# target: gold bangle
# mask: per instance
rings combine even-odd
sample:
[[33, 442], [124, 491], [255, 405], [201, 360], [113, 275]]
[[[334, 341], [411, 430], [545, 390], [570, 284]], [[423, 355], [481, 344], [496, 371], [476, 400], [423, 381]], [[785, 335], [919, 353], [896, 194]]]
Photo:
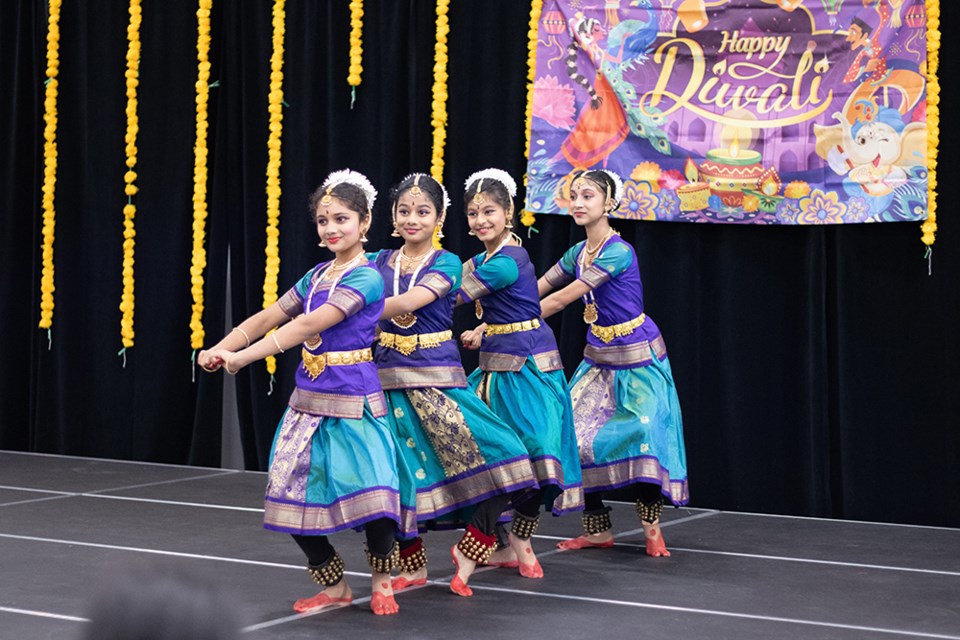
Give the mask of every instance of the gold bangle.
[[276, 333], [271, 333], [271, 336], [276, 346], [279, 351], [279, 353], [283, 353], [285, 352], [280, 345], [276, 336]]
[[244, 337], [246, 341], [246, 345], [245, 348], [250, 346], [251, 343], [249, 335], [242, 329], [239, 327], [235, 327], [231, 330], [235, 331], [239, 331]]

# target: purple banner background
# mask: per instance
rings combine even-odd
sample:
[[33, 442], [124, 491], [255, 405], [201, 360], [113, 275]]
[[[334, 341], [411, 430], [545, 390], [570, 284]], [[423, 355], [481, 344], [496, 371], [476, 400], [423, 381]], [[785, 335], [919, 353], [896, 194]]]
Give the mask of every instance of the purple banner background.
[[825, 224], [926, 219], [927, 173], [925, 103], [926, 18], [923, 0], [906, 0], [896, 9], [885, 0], [545, 0], [540, 19], [526, 207], [536, 213], [566, 213], [565, 190], [575, 170], [608, 168], [624, 178], [624, 196], [614, 218], [752, 224]]

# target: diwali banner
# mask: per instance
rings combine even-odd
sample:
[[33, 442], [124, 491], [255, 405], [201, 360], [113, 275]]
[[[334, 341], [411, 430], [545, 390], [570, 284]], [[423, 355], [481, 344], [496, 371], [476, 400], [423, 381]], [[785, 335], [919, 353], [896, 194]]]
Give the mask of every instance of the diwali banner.
[[624, 196], [615, 218], [753, 224], [824, 224], [920, 220], [927, 217], [926, 16], [924, 0], [545, 0], [540, 18], [526, 206], [535, 213], [566, 213], [569, 181], [576, 170], [607, 168], [624, 177]]

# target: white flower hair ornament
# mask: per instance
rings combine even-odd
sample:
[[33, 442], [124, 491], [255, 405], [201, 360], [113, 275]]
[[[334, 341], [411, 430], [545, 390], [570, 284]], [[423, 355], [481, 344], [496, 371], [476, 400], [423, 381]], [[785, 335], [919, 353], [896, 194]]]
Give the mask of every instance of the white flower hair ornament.
[[443, 210], [441, 214], [447, 211], [451, 207], [451, 202], [447, 191], [443, 184], [428, 174], [422, 173], [411, 173], [403, 178], [402, 183], [406, 182], [408, 180], [413, 179], [414, 183], [410, 190], [412, 195], [416, 196], [420, 195], [419, 182], [419, 178], [423, 178], [425, 177], [433, 181], [439, 186], [442, 193], [442, 202]]
[[624, 189], [622, 180], [619, 175], [612, 171], [604, 169], [600, 171], [605, 174], [614, 182], [614, 191], [611, 196], [615, 204], [614, 208], [620, 204], [623, 194]]
[[325, 205], [329, 205], [332, 199], [330, 193], [334, 187], [340, 184], [350, 184], [360, 189], [365, 195], [367, 200], [368, 208], [372, 210], [377, 196], [377, 192], [367, 177], [356, 171], [348, 169], [344, 169], [330, 174], [323, 183], [320, 188], [326, 193], [321, 200], [321, 204]]
[[[474, 173], [468, 177], [464, 184], [467, 191], [472, 183], [479, 180], [492, 180], [501, 183], [506, 189], [511, 198], [515, 198], [517, 194], [517, 185], [513, 178], [504, 170], [492, 168], [488, 168]], [[482, 182], [478, 187], [478, 192], [481, 192]]]

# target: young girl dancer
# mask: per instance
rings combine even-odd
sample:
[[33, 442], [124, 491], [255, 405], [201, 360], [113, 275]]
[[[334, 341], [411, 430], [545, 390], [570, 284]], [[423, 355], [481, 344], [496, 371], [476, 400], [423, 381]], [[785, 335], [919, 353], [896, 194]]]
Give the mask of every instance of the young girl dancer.
[[[387, 408], [369, 346], [384, 305], [384, 281], [362, 250], [376, 192], [363, 175], [350, 170], [332, 173], [309, 200], [321, 244], [335, 253], [335, 259], [315, 266], [275, 304], [243, 321], [211, 350], [200, 353], [199, 364], [210, 371], [221, 366], [231, 375], [252, 362], [299, 347], [303, 358], [296, 374], [296, 386], [273, 443], [265, 502], [265, 528], [290, 533], [307, 556], [309, 573], [324, 589], [318, 595], [296, 601], [293, 608], [299, 612], [352, 601], [352, 592], [344, 577], [344, 563], [327, 539], [328, 534], [362, 526], [366, 532], [368, 561], [372, 569], [372, 611], [381, 616], [399, 611], [390, 584], [390, 572], [397, 562], [396, 537], [399, 529], [403, 535], [415, 535], [414, 497], [400, 495], [401, 485], [412, 486], [412, 480], [400, 478], [397, 462], [399, 445], [383, 418]], [[284, 325], [257, 342], [252, 342], [277, 325]]]
[[468, 379], [469, 386], [506, 422], [513, 427], [529, 451], [541, 489], [520, 500], [515, 500], [509, 546], [493, 554], [489, 563], [507, 566], [518, 566], [522, 576], [533, 578], [542, 578], [543, 572], [529, 542], [538, 527], [540, 504], [551, 506], [556, 515], [582, 508], [583, 497], [570, 400], [554, 335], [541, 318], [534, 269], [527, 254], [511, 231], [516, 184], [505, 171], [490, 169], [474, 174], [467, 179], [465, 199], [470, 232], [484, 243], [486, 250], [465, 263], [460, 296], [463, 302], [474, 303], [476, 316], [484, 321], [482, 343], [476, 330], [464, 333], [462, 339], [468, 348], [480, 348], [479, 368]]
[[613, 546], [609, 510], [602, 502], [602, 491], [634, 485], [640, 497], [635, 505], [645, 533], [647, 555], [669, 556], [658, 524], [664, 495], [675, 505], [686, 504], [689, 498], [680, 408], [663, 338], [655, 322], [644, 314], [642, 288], [636, 254], [610, 227], [608, 217], [617, 206], [622, 193], [621, 180], [610, 171], [598, 170], [579, 172], [572, 181], [570, 212], [576, 224], [585, 228], [587, 239], [569, 250], [537, 283], [541, 294], [563, 287], [541, 301], [543, 316], [547, 318], [582, 296], [585, 303], [584, 320], [589, 326], [583, 360], [570, 382], [587, 505], [582, 517], [585, 535], [557, 544], [562, 550]]
[[[452, 336], [453, 312], [461, 279], [462, 264], [456, 254], [433, 247], [434, 230], [441, 227], [450, 201], [443, 186], [427, 174], [415, 173], [402, 180], [392, 191], [393, 235], [405, 241], [399, 250], [385, 250], [371, 255], [388, 288], [375, 359], [388, 404], [387, 420], [400, 442], [401, 465], [408, 467], [416, 481], [417, 521], [430, 524], [439, 519], [456, 522], [465, 508], [477, 505], [462, 540], [450, 550], [458, 570], [449, 587], [463, 597], [473, 595], [466, 583], [477, 562], [485, 562], [494, 548], [497, 519], [508, 507], [512, 493], [537, 486], [526, 448], [511, 428], [500, 420], [467, 386], [456, 341]], [[394, 590], [427, 583], [426, 557], [420, 537], [400, 541], [400, 576], [393, 580]]]

